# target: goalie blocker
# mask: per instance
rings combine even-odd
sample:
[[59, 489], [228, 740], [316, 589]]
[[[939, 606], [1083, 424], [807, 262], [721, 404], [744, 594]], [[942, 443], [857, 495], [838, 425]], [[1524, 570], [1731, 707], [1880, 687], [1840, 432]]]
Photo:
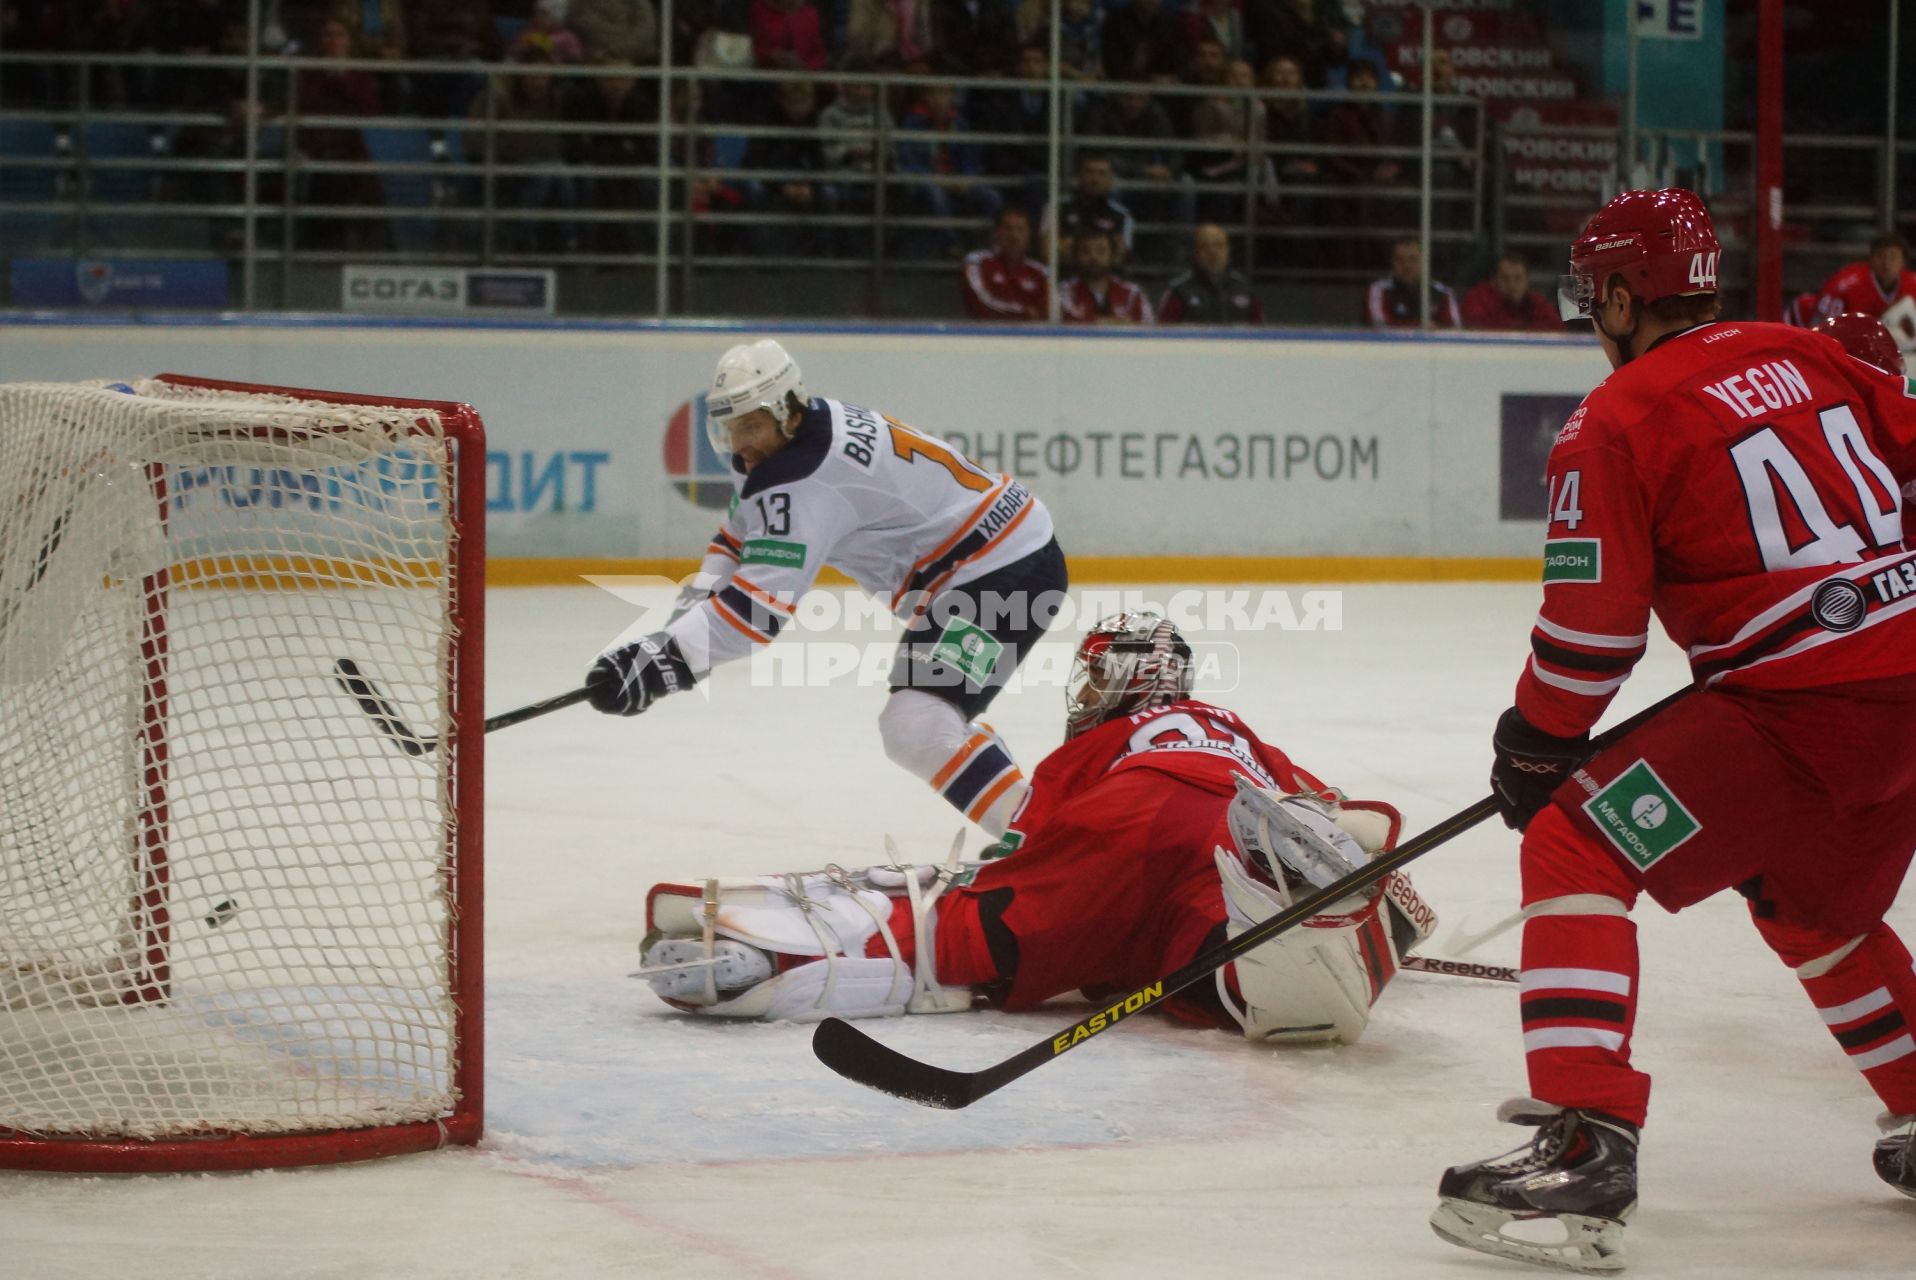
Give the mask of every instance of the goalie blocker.
[[[1044, 868], [1026, 853], [991, 863], [959, 863], [956, 848], [947, 864], [866, 868], [657, 885], [649, 893], [640, 975], [673, 1006], [694, 1014], [803, 1021], [956, 1011], [1000, 1001], [1015, 987], [1019, 947], [989, 910], [954, 910], [941, 925], [939, 905], [951, 893], [968, 908], [1003, 899]], [[1401, 873], [1368, 895], [1353, 897], [1219, 971], [1215, 1000], [1188, 1001], [1184, 1013], [1219, 1025], [1236, 1024], [1252, 1041], [1356, 1042], [1400, 958], [1432, 931], [1436, 918]], [[1399, 818], [1388, 806], [1278, 793], [1240, 776], [1225, 815], [1228, 837], [1211, 848], [1223, 928], [1232, 938], [1394, 844]], [[1074, 927], [1088, 935], [1111, 933], [1112, 920], [1086, 911]], [[1076, 985], [1093, 992], [1109, 983], [1088, 963]]]

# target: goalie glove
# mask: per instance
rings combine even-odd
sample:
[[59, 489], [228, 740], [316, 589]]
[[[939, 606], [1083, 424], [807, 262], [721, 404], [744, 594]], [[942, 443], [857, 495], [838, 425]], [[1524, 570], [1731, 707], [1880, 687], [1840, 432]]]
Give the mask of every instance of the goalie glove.
[[696, 677], [681, 654], [676, 641], [664, 632], [658, 632], [599, 656], [584, 680], [592, 707], [604, 713], [630, 716], [639, 714], [661, 697], [692, 688]]

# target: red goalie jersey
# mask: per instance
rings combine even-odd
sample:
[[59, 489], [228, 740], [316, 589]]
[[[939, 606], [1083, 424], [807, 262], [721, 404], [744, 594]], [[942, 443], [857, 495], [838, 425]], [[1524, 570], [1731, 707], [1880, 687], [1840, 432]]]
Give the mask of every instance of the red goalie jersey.
[[1591, 727], [1645, 648], [1652, 609], [1674, 641], [1685, 648], [1700, 682], [1803, 689], [1916, 671], [1916, 558], [1904, 550], [1899, 489], [1916, 473], [1916, 406], [1903, 381], [1853, 359], [1826, 336], [1775, 324], [1714, 323], [1671, 335], [1605, 379], [1567, 421], [1549, 457], [1544, 603], [1532, 636], [1533, 656], [1518, 684], [1517, 706], [1538, 728], [1567, 737]]
[[1072, 738], [1044, 758], [1031, 775], [1029, 796], [1011, 821], [1005, 844], [1013, 850], [1041, 833], [1062, 805], [1083, 795], [1105, 776], [1133, 769], [1152, 770], [1228, 798], [1240, 773], [1282, 793], [1325, 792], [1325, 785], [1292, 763], [1282, 751], [1262, 742], [1248, 726], [1230, 710], [1186, 698], [1171, 705], [1119, 717]]

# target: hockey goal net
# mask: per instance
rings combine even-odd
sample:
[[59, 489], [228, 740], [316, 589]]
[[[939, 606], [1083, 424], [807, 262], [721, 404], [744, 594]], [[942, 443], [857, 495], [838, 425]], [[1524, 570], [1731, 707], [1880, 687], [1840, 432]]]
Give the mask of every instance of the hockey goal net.
[[[480, 1127], [480, 811], [484, 445], [480, 420], [465, 406], [164, 377], [131, 386], [0, 383], [0, 1167], [110, 1171], [240, 1168], [340, 1161], [477, 1140]], [[401, 751], [334, 678], [338, 659], [352, 659], [434, 749]]]

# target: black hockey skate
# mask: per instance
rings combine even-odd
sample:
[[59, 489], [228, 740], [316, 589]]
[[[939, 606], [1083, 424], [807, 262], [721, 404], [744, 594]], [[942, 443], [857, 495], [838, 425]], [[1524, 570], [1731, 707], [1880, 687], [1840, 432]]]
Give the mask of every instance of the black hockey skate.
[[1440, 1204], [1429, 1221], [1439, 1236], [1461, 1246], [1512, 1259], [1579, 1272], [1609, 1272], [1623, 1269], [1622, 1224], [1636, 1205], [1637, 1127], [1600, 1112], [1565, 1109], [1527, 1098], [1508, 1101], [1498, 1111], [1500, 1121], [1539, 1126], [1531, 1143], [1501, 1156], [1448, 1169], [1440, 1181]]
[[1877, 1173], [1884, 1181], [1904, 1195], [1916, 1198], [1916, 1115], [1885, 1115], [1879, 1119], [1879, 1126], [1886, 1135], [1876, 1143], [1873, 1153], [1873, 1162]]

